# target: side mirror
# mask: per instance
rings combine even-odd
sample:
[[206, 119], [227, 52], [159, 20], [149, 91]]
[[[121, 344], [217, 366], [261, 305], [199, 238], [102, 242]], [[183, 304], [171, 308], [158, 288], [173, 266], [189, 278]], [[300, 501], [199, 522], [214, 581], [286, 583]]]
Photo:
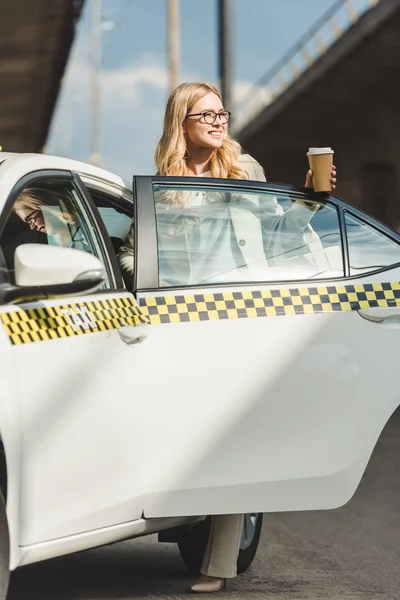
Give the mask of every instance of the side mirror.
[[27, 301], [33, 301], [42, 299], [78, 295], [94, 291], [104, 282], [106, 274], [102, 262], [96, 257], [86, 252], [75, 249], [39, 244], [21, 244], [15, 251], [14, 257], [15, 273], [15, 285], [7, 284], [0, 285], [0, 300], [4, 303]]

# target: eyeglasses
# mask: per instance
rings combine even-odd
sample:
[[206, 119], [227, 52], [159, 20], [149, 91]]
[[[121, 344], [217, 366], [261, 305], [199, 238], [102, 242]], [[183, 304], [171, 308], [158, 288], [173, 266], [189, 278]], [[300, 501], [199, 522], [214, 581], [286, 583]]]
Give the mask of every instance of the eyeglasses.
[[200, 116], [204, 119], [205, 123], [212, 125], [219, 117], [221, 124], [226, 124], [229, 120], [231, 115], [231, 111], [222, 111], [217, 113], [214, 111], [205, 111], [199, 113], [191, 114], [187, 114], [186, 117], [191, 117]]
[[25, 218], [25, 223], [28, 224], [31, 229], [35, 228], [36, 226], [36, 222], [38, 218], [41, 214], [41, 211], [38, 209], [36, 209]]

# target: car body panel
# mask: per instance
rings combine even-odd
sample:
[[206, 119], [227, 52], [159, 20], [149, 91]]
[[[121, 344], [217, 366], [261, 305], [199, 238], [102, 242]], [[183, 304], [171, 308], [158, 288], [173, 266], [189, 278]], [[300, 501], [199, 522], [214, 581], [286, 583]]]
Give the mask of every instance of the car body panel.
[[[118, 289], [104, 290], [74, 298], [50, 299], [27, 307], [26, 303], [0, 306], [0, 351], [6, 356], [0, 367], [0, 430], [6, 453], [9, 485], [7, 511], [11, 541], [11, 568], [183, 523], [197, 515], [336, 508], [349, 500], [356, 488], [382, 429], [400, 402], [396, 374], [399, 322], [400, 267], [355, 277], [305, 282], [221, 285], [192, 288], [159, 288], [155, 212], [148, 195], [154, 178], [139, 178], [134, 182], [137, 294]], [[78, 174], [84, 184], [126, 201], [133, 197], [120, 177], [71, 159], [38, 155], [6, 155], [0, 166], [0, 211], [4, 208], [20, 179], [49, 170]], [[46, 336], [36, 329], [38, 318], [58, 320], [57, 334]], [[275, 189], [275, 184], [239, 182], [243, 189]], [[136, 325], [146, 323], [146, 334], [134, 343]], [[357, 210], [333, 199], [340, 209], [357, 214]], [[295, 310], [294, 297], [299, 298], [303, 311]], [[102, 329], [98, 324], [109, 319], [113, 323]], [[235, 182], [219, 183], [228, 190]], [[130, 308], [129, 316], [123, 309], [125, 300]], [[121, 328], [131, 328], [123, 339]]]
[[[136, 388], [146, 390], [148, 399], [142, 414], [163, 413], [158, 426], [154, 423], [156, 443], [147, 448], [144, 456], [149, 457], [149, 493], [145, 498], [144, 515], [150, 517], [203, 513], [210, 514], [334, 508], [347, 502], [354, 493], [380, 432], [400, 401], [397, 389], [395, 364], [399, 333], [395, 321], [375, 327], [358, 313], [372, 306], [398, 306], [400, 297], [399, 268], [386, 269], [358, 277], [263, 285], [245, 284], [176, 288], [172, 285], [162, 291], [156, 290], [157, 266], [151, 265], [142, 280], [155, 291], [138, 291], [139, 304], [153, 326], [141, 352], [145, 355], [135, 375]], [[149, 181], [166, 183], [166, 178], [142, 178], [134, 178], [138, 216], [153, 219], [154, 207], [150, 208]], [[292, 189], [274, 184], [234, 182], [218, 182], [218, 190], [247, 189]], [[174, 178], [171, 184], [173, 190], [189, 185], [204, 190], [212, 180]], [[154, 258], [147, 245], [153, 230], [145, 236], [137, 230], [139, 274], [142, 254]], [[144, 382], [146, 355], [151, 358], [158, 377]], [[174, 389], [161, 407], [158, 397], [168, 389]], [[380, 390], [383, 380], [387, 391], [383, 400]], [[352, 209], [339, 201], [340, 209]]]
[[[127, 308], [119, 306], [126, 299], [131, 310], [135, 303], [133, 296], [127, 290], [112, 294], [106, 291], [85, 297], [51, 300], [29, 305], [1, 305], [2, 325], [0, 335], [2, 348], [8, 359], [3, 361], [1, 377], [6, 397], [0, 411], [2, 440], [7, 460], [8, 482], [8, 496], [7, 509], [11, 542], [10, 564], [14, 567], [22, 560], [20, 548], [78, 536], [82, 533], [106, 529], [103, 535], [94, 535], [95, 539], [114, 541], [121, 538], [110, 530], [116, 525], [139, 519], [142, 512], [135, 480], [125, 477], [130, 468], [125, 461], [136, 464], [137, 460], [130, 448], [129, 419], [137, 419], [137, 409], [125, 392], [130, 383], [129, 370], [132, 349], [125, 344], [118, 333], [118, 328], [135, 325], [127, 316]], [[9, 195], [22, 178], [29, 174], [36, 176], [50, 169], [61, 174], [79, 163], [54, 157], [13, 155], [5, 160], [0, 167], [1, 182], [0, 204], [3, 208]], [[119, 196], [124, 188], [122, 179], [87, 165], [80, 172], [93, 181], [100, 182]], [[39, 317], [58, 318], [57, 339], [41, 338], [46, 332], [37, 328], [38, 318], [26, 319], [27, 310]], [[23, 322], [24, 330], [17, 334], [5, 323], [11, 318], [13, 329]], [[103, 331], [94, 329], [96, 318], [103, 322], [108, 319]], [[100, 363], [105, 365], [100, 376], [92, 377]], [[68, 335], [75, 327], [82, 336]], [[110, 438], [119, 440], [110, 450]], [[109, 305], [118, 302], [118, 307]]]
[[106, 545], [120, 541], [152, 534], [175, 527], [179, 527], [196, 523], [203, 517], [189, 518], [180, 517], [175, 519], [170, 518], [164, 519], [138, 519], [134, 521], [127, 522], [92, 531], [84, 532], [71, 536], [60, 538], [29, 546], [19, 547], [18, 552], [18, 563], [12, 564], [11, 568], [27, 565], [40, 561], [52, 559], [63, 555], [82, 551], [96, 547]]
[[0, 438], [5, 450], [5, 454], [7, 474], [7, 513], [11, 552], [10, 563], [12, 564], [18, 552], [18, 539], [20, 510], [21, 456], [21, 441], [20, 410], [13, 368], [13, 360], [9, 350], [9, 340], [2, 326], [0, 324], [0, 353], [1, 357], [0, 364]]
[[110, 172], [86, 163], [67, 158], [38, 154], [34, 154], [0, 153], [5, 158], [0, 164], [0, 175], [2, 183], [2, 192], [0, 202], [0, 211], [2, 210], [4, 201], [18, 180], [30, 173], [44, 170], [55, 169], [76, 172], [94, 181], [102, 181], [112, 188], [119, 189], [126, 189], [127, 185], [125, 181], [120, 177]]
[[[56, 339], [41, 339], [42, 330], [29, 329], [31, 321], [23, 321], [26, 331], [24, 336], [35, 335], [34, 341], [24, 342], [23, 335], [11, 334], [10, 341], [15, 341], [9, 350], [14, 363], [14, 375], [17, 382], [21, 420], [22, 458], [21, 471], [19, 543], [24, 546], [132, 520], [141, 516], [142, 508], [134, 478], [127, 478], [126, 473], [131, 471], [137, 461], [130, 440], [132, 424], [137, 418], [138, 408], [125, 392], [130, 383], [129, 364], [131, 360], [131, 349], [121, 340], [117, 327], [133, 325], [135, 311], [129, 307], [124, 311], [117, 306], [130, 295], [126, 292], [121, 294], [97, 294], [61, 302], [49, 301], [41, 302], [37, 309], [38, 314], [32, 323], [57, 321]], [[17, 306], [8, 314], [14, 326], [18, 326], [20, 311]], [[114, 328], [112, 322], [118, 318], [117, 311], [124, 314]], [[21, 319], [25, 319], [26, 311], [22, 311]], [[102, 326], [111, 328], [102, 331]]]
[[[158, 366], [158, 378], [145, 383], [149, 399], [143, 410], [143, 416], [162, 410], [164, 418], [152, 427], [159, 445], [153, 444], [144, 455], [152, 457], [149, 472], [157, 465], [157, 475], [151, 483], [153, 492], [145, 499], [144, 514], [150, 517], [194, 513], [201, 510], [208, 514], [334, 508], [348, 501], [355, 491], [380, 432], [400, 401], [396, 380], [396, 365], [399, 330], [397, 325], [387, 327], [366, 321], [355, 309], [301, 315], [222, 319], [200, 322], [154, 324], [143, 346]], [[162, 387], [174, 386], [174, 393], [162, 408], [156, 403]], [[212, 296], [212, 290], [196, 290], [200, 298]], [[399, 269], [389, 273], [394, 282], [399, 279]], [[174, 368], [165, 358], [168, 352], [173, 356]], [[386, 281], [388, 273], [375, 278], [375, 282]], [[141, 296], [140, 305], [149, 304], [149, 297]], [[140, 390], [140, 366], [135, 384]], [[162, 422], [167, 420], [169, 425], [165, 432]], [[173, 305], [171, 292], [166, 302]], [[382, 395], [382, 380], [386, 382]]]

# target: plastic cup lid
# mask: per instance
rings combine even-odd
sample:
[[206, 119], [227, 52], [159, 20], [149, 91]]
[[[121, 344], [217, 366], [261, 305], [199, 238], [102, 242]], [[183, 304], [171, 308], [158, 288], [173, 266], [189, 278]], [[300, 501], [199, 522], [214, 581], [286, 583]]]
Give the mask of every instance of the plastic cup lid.
[[333, 154], [334, 152], [331, 147], [310, 147], [307, 153], [307, 155], [310, 154], [328, 154], [332, 153]]

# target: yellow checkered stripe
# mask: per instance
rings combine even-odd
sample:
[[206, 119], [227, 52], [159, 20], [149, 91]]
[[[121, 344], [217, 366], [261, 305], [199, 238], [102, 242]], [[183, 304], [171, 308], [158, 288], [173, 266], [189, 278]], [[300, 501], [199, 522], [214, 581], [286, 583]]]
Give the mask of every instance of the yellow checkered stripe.
[[42, 308], [21, 309], [14, 312], [0, 313], [0, 318], [6, 332], [13, 344], [17, 345], [63, 338], [121, 328], [122, 326], [133, 325], [147, 321], [140, 311], [133, 297], [89, 301]]
[[144, 297], [140, 299], [140, 308], [142, 313], [152, 324], [175, 323], [232, 319], [282, 316], [287, 315], [314, 314], [324, 312], [348, 311], [377, 306], [395, 306], [400, 303], [400, 281], [391, 283], [379, 283], [312, 287], [249, 291], [208, 293], [191, 295], [171, 295], [152, 297]]

